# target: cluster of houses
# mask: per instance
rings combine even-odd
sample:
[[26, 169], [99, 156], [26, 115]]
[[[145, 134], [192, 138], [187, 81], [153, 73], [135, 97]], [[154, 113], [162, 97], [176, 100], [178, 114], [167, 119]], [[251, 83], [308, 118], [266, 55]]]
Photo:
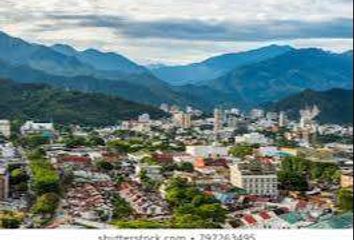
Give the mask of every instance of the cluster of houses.
[[139, 215], [142, 217], [149, 217], [149, 219], [163, 219], [170, 216], [170, 212], [169, 207], [165, 200], [161, 196], [159, 193], [149, 192], [143, 190], [140, 184], [136, 182], [126, 182], [121, 185], [119, 191], [119, 195], [129, 203], [135, 211], [137, 215]]

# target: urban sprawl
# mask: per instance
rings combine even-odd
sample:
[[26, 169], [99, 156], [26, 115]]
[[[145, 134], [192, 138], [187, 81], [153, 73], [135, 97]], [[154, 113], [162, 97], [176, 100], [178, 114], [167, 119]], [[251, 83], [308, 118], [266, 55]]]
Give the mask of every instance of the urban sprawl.
[[264, 229], [324, 229], [353, 228], [353, 127], [317, 123], [315, 119], [321, 111], [315, 105], [300, 111], [298, 119], [290, 119], [285, 112], [265, 112], [258, 108], [245, 113], [237, 109], [216, 109], [209, 115], [191, 107], [184, 109], [164, 104], [159, 107], [171, 116], [160, 119], [151, 119], [148, 114], [143, 114], [137, 119], [119, 122], [116, 126], [94, 127], [68, 125], [64, 126], [54, 122], [42, 123], [32, 121], [0, 120], [0, 228], [97, 229], [132, 228], [189, 228]]

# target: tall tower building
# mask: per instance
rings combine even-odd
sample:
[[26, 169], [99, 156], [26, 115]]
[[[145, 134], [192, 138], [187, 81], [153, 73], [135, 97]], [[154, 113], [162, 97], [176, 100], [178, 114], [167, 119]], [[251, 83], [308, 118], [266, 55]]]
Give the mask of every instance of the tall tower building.
[[280, 112], [279, 117], [279, 127], [284, 127], [286, 124], [287, 118], [285, 112], [281, 111], [283, 112]]
[[217, 108], [214, 111], [214, 132], [217, 133], [222, 129], [223, 119], [223, 117], [222, 110]]

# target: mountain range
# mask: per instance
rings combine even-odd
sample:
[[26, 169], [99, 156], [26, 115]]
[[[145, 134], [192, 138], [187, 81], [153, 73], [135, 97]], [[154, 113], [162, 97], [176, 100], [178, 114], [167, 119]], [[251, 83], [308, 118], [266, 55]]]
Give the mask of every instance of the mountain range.
[[76, 124], [85, 125], [104, 126], [116, 124], [118, 120], [122, 120], [136, 118], [143, 113], [148, 113], [153, 117], [161, 117], [167, 114], [151, 106], [144, 105], [131, 102], [122, 99], [118, 97], [108, 96], [96, 93], [84, 93], [76, 91], [68, 91], [58, 88], [54, 88], [47, 85], [39, 84], [27, 84], [17, 83], [12, 81], [0, 79], [0, 119], [17, 119], [26, 120], [31, 119], [37, 121], [47, 121], [52, 120], [57, 123], [62, 124]]
[[253, 64], [270, 59], [288, 52], [294, 50], [291, 46], [284, 46], [270, 45], [270, 46], [257, 49], [246, 52], [226, 54], [210, 58], [199, 63], [194, 63], [189, 65], [177, 66], [165, 66], [159, 67], [153, 66], [151, 69], [152, 73], [159, 78], [174, 86], [179, 86], [191, 84], [198, 84], [218, 78], [237, 68], [244, 66]]
[[266, 109], [270, 111], [278, 111], [276, 112], [285, 111], [290, 118], [297, 119], [300, 117], [299, 112], [301, 109], [305, 109], [307, 107], [312, 107], [313, 105], [317, 105], [321, 111], [317, 118], [319, 122], [324, 123], [351, 124], [353, 123], [353, 90], [335, 89], [324, 91], [314, 91], [309, 89], [297, 94], [285, 98], [281, 100], [276, 103], [266, 106]]
[[322, 91], [334, 88], [352, 89], [353, 85], [352, 80], [353, 74], [352, 63], [353, 56], [351, 51], [339, 54], [324, 51], [320, 49], [295, 49], [289, 46], [281, 46], [273, 45], [246, 52], [227, 54], [210, 58], [202, 62], [189, 65], [168, 67], [164, 66], [144, 67], [119, 54], [111, 52], [104, 52], [93, 49], [79, 51], [68, 45], [58, 44], [51, 46], [29, 43], [25, 41], [0, 32], [0, 77], [23, 83], [36, 83], [47, 84], [69, 90], [77, 90], [88, 93], [102, 93], [108, 95], [118, 96], [130, 101], [158, 106], [162, 103], [174, 104], [184, 107], [188, 105], [208, 111], [217, 106], [234, 106], [246, 109], [261, 105], [267, 102], [275, 102], [288, 96], [310, 89]]

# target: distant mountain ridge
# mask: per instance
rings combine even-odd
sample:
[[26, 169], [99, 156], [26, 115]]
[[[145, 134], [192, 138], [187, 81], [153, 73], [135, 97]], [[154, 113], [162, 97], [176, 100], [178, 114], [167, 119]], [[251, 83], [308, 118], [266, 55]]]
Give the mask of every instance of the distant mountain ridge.
[[120, 96], [128, 100], [146, 104], [158, 105], [164, 102], [179, 105], [187, 104], [186, 100], [177, 93], [166, 83], [158, 79], [143, 67], [120, 55], [113, 53], [105, 53], [95, 50], [78, 51], [67, 45], [56, 45], [49, 47], [42, 45], [28, 43], [20, 39], [12, 37], [4, 33], [0, 32], [0, 50], [3, 54], [0, 57], [0, 77], [27, 83], [42, 83], [87, 92], [95, 92], [104, 93], [110, 95]]
[[[88, 93], [102, 93], [107, 95], [118, 96], [134, 102], [158, 106], [162, 103], [174, 104], [183, 107], [188, 105], [210, 112], [215, 106], [236, 107], [248, 109], [266, 102], [273, 102], [306, 89], [321, 90], [327, 90], [333, 88], [344, 88], [351, 89], [353, 73], [352, 64], [353, 60], [352, 50], [342, 54], [336, 54], [317, 49], [295, 49], [289, 46], [280, 46], [274, 45], [242, 53], [228, 54], [210, 58], [202, 62], [186, 66], [168, 67], [152, 67], [148, 69], [119, 54], [91, 49], [79, 51], [68, 45], [58, 44], [49, 47], [37, 44], [32, 44], [17, 38], [12, 37], [0, 31], [0, 77], [23, 83], [41, 83], [72, 90], [77, 90]], [[173, 85], [156, 77], [156, 70], [170, 68], [178, 73], [178, 83]]]
[[306, 90], [298, 94], [291, 96], [285, 98], [273, 104], [266, 106], [266, 109], [270, 111], [285, 111], [291, 118], [296, 119], [300, 118], [299, 113], [300, 109], [303, 109], [308, 106], [310, 107], [314, 105], [317, 105], [321, 111], [321, 112], [317, 118], [319, 122], [324, 123], [349, 124], [353, 124], [353, 90], [337, 89], [332, 89], [325, 91], [320, 91]]
[[166, 116], [166, 114], [156, 108], [127, 101], [117, 97], [112, 97], [97, 93], [91, 94], [83, 93], [75, 91], [67, 91], [41, 84], [23, 84], [0, 79], [0, 119], [15, 119], [43, 121], [47, 121], [52, 120], [57, 123], [62, 124], [74, 124], [99, 126], [114, 125], [120, 120], [124, 120], [133, 118], [137, 118], [140, 113], [149, 113], [153, 118]]
[[290, 95], [298, 93], [306, 89], [310, 89], [322, 91], [334, 88], [353, 89], [353, 58], [346, 54], [337, 54], [328, 52], [318, 49], [300, 49], [290, 51], [284, 54], [261, 62], [235, 69], [229, 73], [217, 79], [209, 81], [205, 85], [213, 89], [227, 93], [238, 94], [250, 106], [266, 102], [276, 101]]
[[283, 54], [293, 50], [293, 48], [289, 46], [270, 45], [266, 47], [245, 52], [226, 54], [210, 58], [201, 62], [183, 66], [168, 66], [157, 68], [153, 68], [151, 71], [159, 78], [172, 85], [179, 86], [190, 84], [198, 84], [220, 77], [236, 68], [260, 62]]

